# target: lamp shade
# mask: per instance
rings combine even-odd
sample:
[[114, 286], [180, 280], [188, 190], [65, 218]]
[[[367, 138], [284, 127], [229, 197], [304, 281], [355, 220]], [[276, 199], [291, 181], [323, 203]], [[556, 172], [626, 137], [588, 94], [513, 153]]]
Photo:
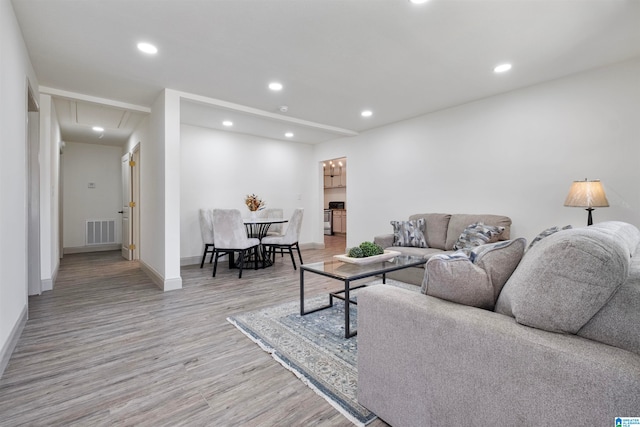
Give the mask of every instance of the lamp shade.
[[571, 207], [581, 207], [585, 208], [602, 207], [608, 207], [609, 204], [605, 194], [603, 186], [599, 180], [593, 180], [591, 181], [585, 180], [583, 181], [574, 181], [571, 186], [568, 194], [564, 203], [564, 206]]

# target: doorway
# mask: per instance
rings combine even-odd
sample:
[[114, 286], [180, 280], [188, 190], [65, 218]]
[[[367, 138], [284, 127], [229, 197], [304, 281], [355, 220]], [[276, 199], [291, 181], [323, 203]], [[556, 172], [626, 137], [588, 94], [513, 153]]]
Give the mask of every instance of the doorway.
[[329, 159], [321, 162], [323, 187], [323, 206], [324, 210], [323, 221], [323, 228], [325, 236], [325, 246], [328, 239], [335, 236], [343, 238], [346, 242], [347, 226], [347, 157], [339, 157], [341, 158]]

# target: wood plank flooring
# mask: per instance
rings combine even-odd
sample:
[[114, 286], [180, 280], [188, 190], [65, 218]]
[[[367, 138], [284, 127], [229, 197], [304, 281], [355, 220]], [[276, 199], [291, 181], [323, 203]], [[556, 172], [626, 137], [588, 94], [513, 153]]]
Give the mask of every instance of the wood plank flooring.
[[[117, 252], [66, 255], [62, 261], [54, 291], [29, 299], [29, 320], [0, 382], [0, 426], [348, 426], [353, 425], [324, 400], [226, 321], [227, 316], [298, 298], [299, 272], [293, 270], [290, 259], [277, 257], [275, 266], [264, 270], [244, 270], [242, 280], [225, 263], [219, 266], [217, 277], [211, 278], [211, 264], [202, 269], [198, 265], [182, 267], [183, 289], [162, 293], [140, 269], [137, 262], [124, 261]], [[321, 261], [345, 250], [345, 238], [340, 236], [325, 236], [325, 250], [302, 250], [305, 262]], [[337, 285], [318, 275], [307, 275], [304, 280], [310, 296], [333, 289]], [[383, 421], [375, 420], [371, 427], [387, 426]]]

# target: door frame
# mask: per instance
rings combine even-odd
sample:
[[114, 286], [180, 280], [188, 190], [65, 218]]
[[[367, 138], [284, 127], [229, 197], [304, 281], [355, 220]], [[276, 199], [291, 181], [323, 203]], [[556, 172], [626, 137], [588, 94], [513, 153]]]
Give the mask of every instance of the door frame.
[[27, 192], [26, 216], [27, 220], [27, 246], [26, 253], [27, 295], [40, 295], [42, 291], [41, 268], [40, 215], [40, 165], [39, 161], [40, 147], [40, 108], [28, 77], [26, 83], [26, 138], [25, 143], [27, 174], [26, 180]]
[[132, 223], [132, 242], [134, 245], [132, 256], [132, 260], [140, 260], [140, 254], [140, 188], [140, 141], [133, 148], [131, 155], [134, 165], [132, 169], [132, 199], [135, 205], [135, 208], [132, 214], [130, 211], [130, 216]]

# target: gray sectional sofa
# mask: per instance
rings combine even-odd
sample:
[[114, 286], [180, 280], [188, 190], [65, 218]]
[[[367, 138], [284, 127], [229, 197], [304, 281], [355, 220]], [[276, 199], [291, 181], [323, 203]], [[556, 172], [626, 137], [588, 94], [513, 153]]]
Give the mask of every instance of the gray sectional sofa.
[[[640, 232], [635, 226], [621, 222], [604, 222], [593, 226], [559, 231], [544, 238], [527, 250], [503, 286], [490, 274], [493, 268], [504, 264], [500, 261], [492, 265], [487, 257], [482, 268], [460, 259], [430, 260], [427, 269], [431, 275], [431, 263], [460, 263], [469, 273], [469, 287], [476, 281], [480, 287], [488, 278], [499, 288], [493, 309], [475, 307], [388, 285], [371, 286], [358, 294], [358, 398], [361, 404], [395, 427], [460, 425], [469, 426], [509, 425], [528, 426], [570, 425], [591, 426], [614, 425], [614, 417], [640, 417]], [[434, 277], [425, 277], [423, 291], [428, 292]], [[511, 249], [511, 257], [523, 249]]]
[[[391, 233], [374, 237], [374, 243], [380, 245], [383, 249], [394, 250], [406, 255], [423, 256], [426, 262], [432, 255], [455, 252], [454, 246], [461, 235], [469, 225], [480, 222], [490, 226], [504, 227], [504, 231], [498, 236], [498, 240], [508, 240], [510, 236], [511, 219], [506, 216], [486, 214], [456, 214], [436, 213], [412, 214], [408, 221], [417, 221], [423, 219], [425, 224], [424, 236], [428, 247], [410, 246], [394, 246], [394, 239], [397, 243], [397, 233]], [[389, 278], [421, 286], [424, 274], [424, 266], [409, 268], [386, 274]]]

